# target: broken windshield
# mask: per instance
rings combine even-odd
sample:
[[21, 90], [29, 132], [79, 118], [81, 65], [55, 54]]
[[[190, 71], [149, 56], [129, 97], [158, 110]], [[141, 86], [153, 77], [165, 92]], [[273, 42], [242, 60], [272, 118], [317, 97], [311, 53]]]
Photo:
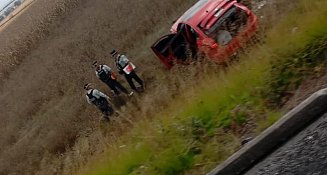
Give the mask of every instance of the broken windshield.
[[229, 43], [232, 39], [234, 37], [240, 32], [245, 24], [246, 24], [248, 16], [246, 12], [243, 10], [235, 6], [233, 6], [233, 7], [229, 9], [212, 25], [209, 29], [204, 31], [205, 34], [211, 38], [215, 39], [220, 45], [225, 45]]

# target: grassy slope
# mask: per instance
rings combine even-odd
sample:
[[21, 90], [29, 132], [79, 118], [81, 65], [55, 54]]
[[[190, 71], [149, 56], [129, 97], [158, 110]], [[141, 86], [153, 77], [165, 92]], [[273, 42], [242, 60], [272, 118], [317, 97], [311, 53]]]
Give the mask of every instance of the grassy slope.
[[[36, 2], [26, 11], [26, 15], [22, 15], [4, 31], [0, 33], [0, 38], [4, 40], [0, 45], [1, 54], [0, 59], [0, 132], [0, 174], [72, 174], [75, 168], [81, 167], [86, 160], [104, 149], [106, 145], [98, 123], [99, 112], [94, 106], [90, 106], [86, 103], [82, 86], [87, 82], [92, 82], [100, 89], [109, 94], [109, 88], [99, 81], [94, 74], [94, 71], [90, 65], [94, 59], [113, 66], [113, 60], [108, 56], [108, 52], [114, 47], [123, 51], [129, 56], [126, 51], [136, 47], [132, 45], [145, 35], [152, 32], [153, 26], [165, 24], [170, 25], [171, 14], [180, 12], [194, 2], [190, 1], [174, 0], [161, 1], [141, 0], [126, 7], [126, 1], [118, 0], [98, 0], [94, 1], [82, 0], [70, 0], [40, 1]], [[146, 79], [149, 87], [146, 94], [135, 98], [134, 102], [140, 103], [144, 97], [149, 104], [160, 102], [162, 94], [157, 94], [159, 87], [153, 87], [161, 78], [153, 79], [152, 71], [162, 66], [146, 48], [149, 58], [135, 55], [133, 61], [142, 68], [142, 77]], [[156, 111], [150, 107], [140, 110], [138, 105], [128, 104], [128, 110], [123, 110], [124, 114], [132, 120], [150, 111]], [[128, 123], [116, 122], [112, 132], [116, 136], [122, 133], [125, 129], [130, 127]], [[125, 83], [124, 78], [120, 77], [121, 82]], [[168, 8], [160, 8], [164, 5]], [[136, 114], [132, 118], [130, 114]], [[18, 32], [19, 28], [24, 30]]]
[[246, 123], [255, 122], [259, 132], [274, 122], [280, 115], [280, 111], [271, 111], [265, 105], [265, 101], [260, 94], [266, 86], [267, 77], [270, 77], [269, 71], [271, 61], [277, 58], [293, 54], [304, 48], [311, 43], [316, 36], [325, 34], [327, 23], [324, 19], [327, 15], [327, 2], [320, 0], [313, 2], [306, 0], [302, 0], [298, 7], [289, 13], [280, 23], [275, 25], [267, 34], [265, 44], [259, 45], [242, 57], [240, 62], [230, 68], [228, 72], [204, 77], [198, 88], [192, 88], [177, 99], [165, 111], [158, 114], [151, 120], [139, 121], [134, 128], [109, 148], [101, 163], [94, 163], [86, 174], [138, 174], [178, 174], [204, 174], [239, 148], [239, 138], [242, 133], [240, 129]]

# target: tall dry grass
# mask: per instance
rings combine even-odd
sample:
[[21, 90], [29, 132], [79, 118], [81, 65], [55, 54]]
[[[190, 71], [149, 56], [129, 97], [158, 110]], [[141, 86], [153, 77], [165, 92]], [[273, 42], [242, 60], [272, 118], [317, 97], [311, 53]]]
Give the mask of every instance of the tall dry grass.
[[[143, 46], [141, 51], [138, 45], [143, 38], [158, 29], [163, 25], [168, 29], [172, 21], [194, 1], [161, 1], [141, 0], [129, 2], [118, 0], [107, 1], [101, 0], [88, 1], [84, 0], [59, 0], [55, 1], [38, 1], [13, 23], [0, 33], [0, 37], [4, 39], [0, 46], [2, 53], [0, 58], [1, 62], [0, 101], [1, 99], [0, 114], [0, 174], [52, 174], [61, 173], [70, 174], [74, 169], [82, 165], [87, 157], [105, 148], [104, 136], [114, 140], [131, 125], [123, 121], [106, 127], [111, 127], [110, 133], [106, 135], [101, 134], [98, 122], [99, 112], [92, 106], [87, 105], [84, 98], [82, 87], [85, 82], [94, 82], [101, 91], [109, 92], [109, 89], [96, 79], [91, 64], [94, 59], [102, 63], [113, 65], [113, 60], [109, 58], [109, 53], [112, 48], [120, 49], [128, 55], [140, 67], [142, 76], [146, 80], [148, 85], [147, 94], [142, 95], [133, 100], [123, 109], [124, 115], [134, 121], [141, 120], [164, 108], [177, 95], [181, 78], [177, 76], [171, 77], [162, 70], [162, 66], [151, 53], [147, 46]], [[169, 30], [154, 34], [154, 39]], [[67, 163], [68, 159], [82, 163]]]
[[[134, 126], [122, 119], [107, 126], [100, 126], [98, 120], [100, 113], [92, 106], [87, 105], [83, 93], [82, 87], [85, 82], [94, 82], [98, 88], [106, 93], [110, 90], [97, 79], [91, 66], [92, 61], [97, 60], [101, 63], [113, 65], [113, 61], [108, 54], [112, 48], [117, 48], [130, 57], [139, 68], [139, 73], [147, 83], [146, 93], [129, 100], [126, 106], [120, 109], [126, 118], [135, 123], [139, 120], [150, 119], [157, 113], [166, 109], [183, 90], [197, 87], [197, 81], [207, 75], [219, 71], [219, 67], [207, 60], [189, 67], [177, 67], [170, 71], [163, 70], [163, 66], [151, 52], [149, 46], [161, 35], [168, 33], [172, 22], [197, 0], [136, 0], [132, 1], [118, 0], [55, 0], [39, 0], [13, 23], [0, 33], [0, 52], [0, 102], [0, 174], [70, 174], [79, 168], [93, 156], [100, 153], [109, 146], [115, 143], [122, 134]], [[119, 77], [120, 81], [124, 82], [123, 77]]]
[[[284, 21], [279, 23], [268, 33], [269, 39], [264, 39], [267, 43], [260, 45], [244, 58], [227, 73], [208, 80], [207, 85], [202, 82], [200, 86], [205, 88], [196, 88], [197, 98], [188, 98], [184, 92], [181, 98], [169, 105], [170, 112], [161, 111], [153, 121], [139, 122], [137, 126], [124, 136], [121, 141], [111, 146], [102, 162], [97, 160], [85, 174], [205, 174], [218, 163], [234, 152], [239, 147], [241, 135], [259, 122], [247, 122], [246, 119], [264, 121], [268, 123], [259, 125], [267, 127], [281, 114], [266, 109], [265, 100], [261, 98], [260, 91], [265, 91], [266, 78], [272, 78], [268, 74], [270, 63], [276, 56], [281, 57], [296, 52], [299, 47], [294, 47], [292, 52], [287, 52], [290, 48], [286, 45], [307, 45], [309, 40], [298, 40], [299, 36], [307, 39], [311, 37], [303, 31], [317, 27], [314, 31], [323, 31], [322, 20], [311, 20], [313, 16], [322, 16], [323, 7], [316, 11], [321, 14], [312, 15], [312, 10], [299, 5], [290, 12], [286, 12]], [[230, 133], [222, 130], [224, 126], [230, 129], [237, 136], [233, 141], [233, 136], [223, 137]], [[294, 34], [285, 31], [289, 31], [295, 26], [301, 27], [301, 32]], [[289, 38], [289, 43], [280, 43], [284, 38]], [[276, 54], [279, 49], [285, 52]], [[311, 23], [302, 23], [308, 19]], [[288, 6], [290, 3], [284, 1]], [[202, 78], [207, 78], [204, 74]], [[197, 76], [192, 80], [197, 80]], [[193, 91], [188, 89], [188, 93]]]

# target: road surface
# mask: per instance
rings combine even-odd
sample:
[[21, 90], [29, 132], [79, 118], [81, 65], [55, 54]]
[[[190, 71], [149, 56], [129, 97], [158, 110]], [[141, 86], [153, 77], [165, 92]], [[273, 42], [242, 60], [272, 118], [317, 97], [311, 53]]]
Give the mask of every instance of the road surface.
[[251, 169], [245, 175], [327, 175], [327, 114], [326, 114], [316, 121], [286, 143]]

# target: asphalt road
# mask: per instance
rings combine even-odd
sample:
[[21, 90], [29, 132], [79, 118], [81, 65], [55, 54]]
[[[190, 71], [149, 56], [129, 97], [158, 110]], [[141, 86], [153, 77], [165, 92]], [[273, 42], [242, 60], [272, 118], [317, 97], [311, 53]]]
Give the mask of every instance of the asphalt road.
[[246, 173], [243, 175], [327, 175], [327, 113], [312, 124], [298, 134], [259, 163]]

